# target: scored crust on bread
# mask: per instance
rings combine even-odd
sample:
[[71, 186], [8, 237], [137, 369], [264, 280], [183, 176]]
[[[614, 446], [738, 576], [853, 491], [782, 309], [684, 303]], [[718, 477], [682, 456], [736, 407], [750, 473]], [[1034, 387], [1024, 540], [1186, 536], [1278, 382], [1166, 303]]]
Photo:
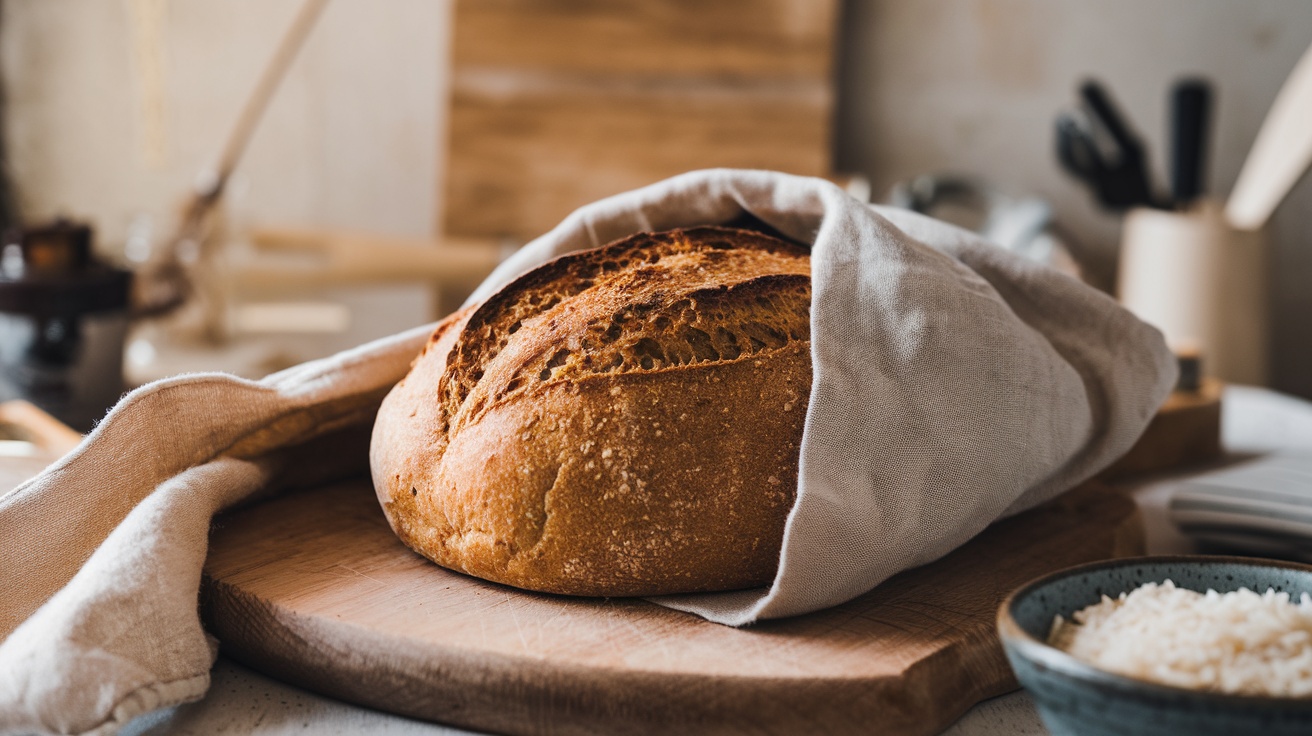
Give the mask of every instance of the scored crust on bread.
[[577, 595], [645, 595], [734, 589], [768, 584], [776, 570], [785, 521], [795, 495], [798, 453], [811, 382], [809, 329], [810, 265], [807, 248], [751, 231], [705, 227], [638, 235], [551, 261], [516, 279], [483, 303], [443, 320], [407, 376], [384, 400], [374, 431], [370, 455], [375, 487], [391, 526], [406, 545], [443, 566], [521, 588]]

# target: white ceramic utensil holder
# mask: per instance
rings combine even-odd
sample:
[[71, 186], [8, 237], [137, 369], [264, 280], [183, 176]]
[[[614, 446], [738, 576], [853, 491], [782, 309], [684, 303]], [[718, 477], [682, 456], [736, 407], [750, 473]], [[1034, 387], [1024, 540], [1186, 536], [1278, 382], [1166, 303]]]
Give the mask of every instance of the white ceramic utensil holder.
[[1119, 300], [1137, 316], [1162, 330], [1171, 348], [1178, 351], [1196, 349], [1202, 353], [1204, 373], [1230, 383], [1265, 385], [1268, 379], [1268, 243], [1265, 230], [1239, 230], [1228, 225], [1219, 206], [1211, 203], [1186, 213], [1144, 208], [1132, 210], [1125, 219], [1119, 268]]

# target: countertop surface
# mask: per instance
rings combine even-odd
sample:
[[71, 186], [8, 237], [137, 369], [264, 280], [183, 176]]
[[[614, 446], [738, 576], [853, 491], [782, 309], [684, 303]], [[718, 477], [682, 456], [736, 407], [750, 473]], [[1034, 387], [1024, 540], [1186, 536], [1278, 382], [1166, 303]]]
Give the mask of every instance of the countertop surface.
[[[467, 734], [471, 732], [370, 710], [321, 696], [278, 682], [221, 656], [212, 672], [212, 687], [203, 700], [138, 718], [122, 732], [134, 736], [153, 736], [201, 734], [355, 734], [414, 735]], [[1231, 386], [1223, 398], [1223, 440], [1227, 450], [1239, 456], [1278, 451], [1312, 451], [1312, 403], [1260, 389]], [[944, 733], [954, 736], [986, 736], [1046, 734], [1029, 697], [1022, 691], [979, 703]], [[1174, 483], [1184, 476], [1174, 475], [1138, 480], [1130, 489], [1144, 513], [1149, 554], [1193, 551], [1191, 543], [1170, 525], [1164, 510]]]

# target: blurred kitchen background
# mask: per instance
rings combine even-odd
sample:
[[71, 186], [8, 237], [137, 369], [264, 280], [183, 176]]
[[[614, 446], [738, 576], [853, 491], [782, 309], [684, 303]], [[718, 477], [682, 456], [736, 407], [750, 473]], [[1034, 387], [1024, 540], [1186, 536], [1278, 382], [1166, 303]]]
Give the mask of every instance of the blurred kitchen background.
[[[331, 0], [286, 75], [227, 186], [218, 214], [223, 255], [205, 273], [223, 324], [204, 340], [159, 320], [134, 329], [127, 352], [129, 381], [137, 382], [180, 370], [218, 368], [257, 375], [425, 322], [458, 304], [478, 268], [555, 223], [574, 206], [691, 168], [715, 165], [758, 166], [831, 176], [883, 202], [896, 183], [936, 172], [984, 179], [1004, 192], [1048, 201], [1063, 241], [1089, 281], [1112, 289], [1122, 217], [1099, 207], [1084, 186], [1062, 170], [1054, 154], [1053, 123], [1087, 77], [1102, 81], [1145, 140], [1152, 177], [1164, 192], [1168, 178], [1168, 90], [1183, 75], [1206, 78], [1215, 92], [1204, 189], [1225, 197], [1281, 84], [1312, 41], [1312, 3], [1302, 0], [750, 0]], [[1, 0], [0, 29], [5, 157], [22, 220], [31, 225], [62, 215], [93, 224], [99, 251], [124, 264], [166, 238], [197, 175], [212, 161], [302, 0]], [[1298, 184], [1272, 220], [1270, 386], [1312, 397], [1312, 183]], [[440, 265], [380, 267], [404, 249], [459, 248], [460, 277], [431, 276]], [[289, 276], [260, 264], [304, 266], [305, 276]]]

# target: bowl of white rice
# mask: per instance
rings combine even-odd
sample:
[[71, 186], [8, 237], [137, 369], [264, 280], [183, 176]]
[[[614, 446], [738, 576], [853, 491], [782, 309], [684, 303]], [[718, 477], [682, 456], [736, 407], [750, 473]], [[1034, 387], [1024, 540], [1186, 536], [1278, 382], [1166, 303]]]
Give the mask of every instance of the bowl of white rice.
[[1007, 656], [1020, 683], [1029, 691], [1051, 733], [1132, 736], [1136, 734], [1312, 734], [1312, 566], [1278, 561], [1232, 557], [1184, 556], [1128, 558], [1067, 569], [1031, 582], [1008, 597], [999, 609], [998, 626]]

